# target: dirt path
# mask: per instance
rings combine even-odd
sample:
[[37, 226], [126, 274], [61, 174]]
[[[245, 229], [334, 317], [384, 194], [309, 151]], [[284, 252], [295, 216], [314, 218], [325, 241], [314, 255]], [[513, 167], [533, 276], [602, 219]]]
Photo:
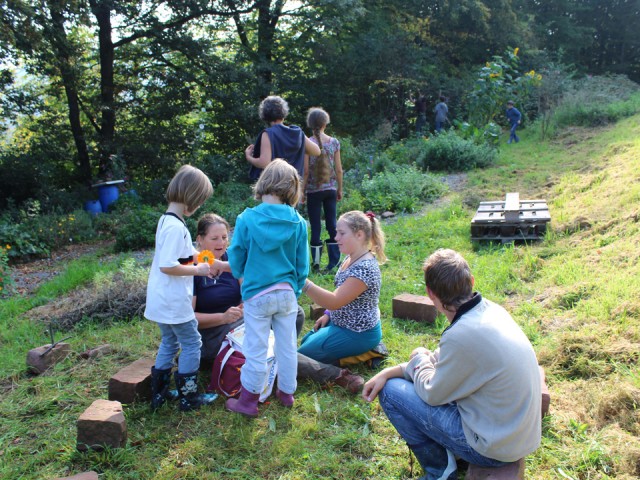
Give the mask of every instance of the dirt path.
[[42, 283], [46, 282], [60, 273], [61, 264], [96, 252], [111, 247], [114, 243], [113, 239], [89, 244], [68, 245], [59, 250], [52, 253], [50, 257], [13, 265], [11, 268], [11, 273], [15, 286], [15, 292], [20, 295], [25, 295], [29, 294], [39, 287]]

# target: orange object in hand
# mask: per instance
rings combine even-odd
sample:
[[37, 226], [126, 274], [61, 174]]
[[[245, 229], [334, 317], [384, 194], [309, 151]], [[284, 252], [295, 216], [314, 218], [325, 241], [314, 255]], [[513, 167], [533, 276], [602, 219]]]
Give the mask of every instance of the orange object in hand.
[[198, 263], [208, 263], [209, 265], [213, 265], [215, 258], [214, 253], [209, 250], [204, 250], [199, 253], [197, 257]]

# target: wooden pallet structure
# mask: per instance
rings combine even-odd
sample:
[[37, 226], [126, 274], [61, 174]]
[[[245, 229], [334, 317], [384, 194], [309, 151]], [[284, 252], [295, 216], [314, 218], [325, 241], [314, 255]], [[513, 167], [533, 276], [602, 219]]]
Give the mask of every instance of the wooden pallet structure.
[[477, 211], [471, 222], [471, 239], [476, 241], [489, 240], [499, 240], [504, 243], [520, 240], [538, 240], [544, 237], [547, 224], [550, 220], [550, 216], [546, 200], [520, 200], [518, 192], [513, 193], [507, 193], [504, 201], [493, 201], [481, 202]]

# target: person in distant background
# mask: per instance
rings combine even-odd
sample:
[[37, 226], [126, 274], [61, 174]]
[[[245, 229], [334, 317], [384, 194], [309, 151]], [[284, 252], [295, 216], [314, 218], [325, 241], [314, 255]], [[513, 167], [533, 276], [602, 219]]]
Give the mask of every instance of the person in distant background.
[[439, 99], [440, 101], [434, 109], [435, 115], [435, 129], [437, 133], [441, 132], [443, 128], [445, 123], [448, 119], [448, 107], [446, 103], [446, 98], [444, 95], [440, 95]]
[[510, 135], [509, 139], [507, 143], [510, 144], [514, 141], [517, 143], [520, 140], [516, 133], [516, 129], [521, 122], [521, 114], [518, 109], [514, 108], [514, 102], [510, 100], [507, 103], [506, 113], [507, 119], [510, 124]]

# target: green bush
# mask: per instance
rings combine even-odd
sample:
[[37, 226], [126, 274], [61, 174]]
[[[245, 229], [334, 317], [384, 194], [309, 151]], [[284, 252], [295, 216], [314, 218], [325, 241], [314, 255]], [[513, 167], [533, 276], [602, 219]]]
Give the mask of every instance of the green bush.
[[233, 226], [236, 218], [245, 208], [255, 206], [257, 203], [253, 196], [251, 185], [245, 183], [233, 182], [226, 182], [215, 187], [213, 196], [205, 202], [205, 203], [194, 216], [197, 220], [202, 214], [209, 213], [215, 213], [223, 217]]
[[12, 249], [11, 245], [7, 244], [0, 244], [0, 297], [7, 295], [11, 291], [11, 287], [13, 286], [10, 269], [8, 265], [8, 254]]
[[116, 231], [116, 237], [115, 250], [119, 252], [154, 247], [155, 243], [155, 233], [158, 221], [163, 212], [161, 209], [143, 205], [136, 209], [130, 209], [121, 214], [118, 219], [119, 226]]
[[380, 212], [389, 210], [397, 212], [401, 211], [410, 213], [416, 211], [424, 202], [436, 198], [445, 190], [445, 186], [433, 175], [423, 173], [411, 166], [402, 166], [390, 171], [376, 173], [372, 179], [365, 179], [362, 184], [362, 195], [365, 209]]
[[556, 127], [578, 126], [591, 127], [609, 124], [634, 114], [640, 111], [640, 95], [638, 85], [623, 75], [612, 75], [608, 76], [592, 76], [573, 81], [568, 91], [563, 97], [553, 114], [553, 122]]
[[416, 160], [423, 170], [447, 171], [451, 172], [466, 171], [475, 168], [482, 168], [491, 165], [497, 157], [497, 151], [493, 148], [486, 144], [476, 144], [474, 141], [462, 138], [452, 131], [447, 131], [430, 138], [426, 143], [424, 148]]

